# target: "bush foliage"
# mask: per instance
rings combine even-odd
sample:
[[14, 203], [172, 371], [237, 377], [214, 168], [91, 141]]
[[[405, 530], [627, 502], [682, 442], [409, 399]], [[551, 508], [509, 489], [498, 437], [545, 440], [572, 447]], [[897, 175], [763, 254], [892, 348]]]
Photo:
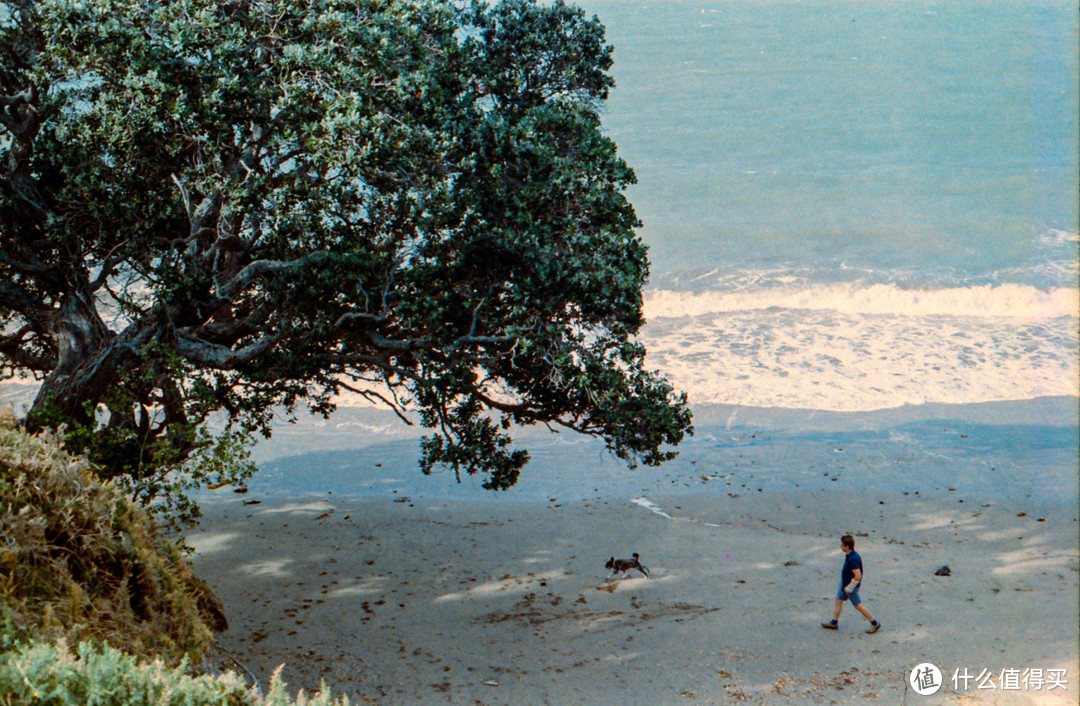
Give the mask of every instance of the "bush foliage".
[[279, 671], [275, 673], [266, 696], [261, 696], [232, 673], [217, 677], [186, 675], [183, 665], [169, 668], [160, 659], [147, 663], [108, 646], [98, 647], [83, 642], [73, 651], [61, 640], [57, 645], [35, 643], [0, 655], [0, 706], [67, 706], [77, 704], [81, 706], [291, 706], [348, 706], [347, 698], [332, 700], [327, 692], [309, 698], [302, 692], [294, 699], [289, 696]]
[[0, 414], [0, 706], [44, 705], [115, 706], [221, 705], [236, 706], [347, 706], [348, 699], [332, 701], [328, 694], [290, 697], [279, 673], [275, 673], [265, 697], [230, 671], [218, 676], [192, 676], [190, 666], [199, 664], [212, 639], [212, 630], [226, 627], [220, 604], [205, 584], [192, 573], [178, 547], [162, 538], [144, 510], [130, 501], [114, 484], [99, 481], [85, 458], [67, 453], [61, 446], [64, 429], [32, 435], [15, 428], [13, 414]]
[[102, 641], [137, 654], [159, 655], [169, 664], [179, 663], [185, 656], [198, 662], [212, 639], [211, 627], [225, 628], [219, 603], [205, 584], [190, 571], [180, 549], [160, 536], [143, 509], [133, 504], [112, 485], [97, 480], [85, 458], [71, 455], [61, 447], [61, 432], [47, 431], [35, 436], [16, 429], [10, 420], [0, 420], [0, 606], [8, 634], [33, 637], [50, 642], [63, 638], [74, 644], [81, 640]]

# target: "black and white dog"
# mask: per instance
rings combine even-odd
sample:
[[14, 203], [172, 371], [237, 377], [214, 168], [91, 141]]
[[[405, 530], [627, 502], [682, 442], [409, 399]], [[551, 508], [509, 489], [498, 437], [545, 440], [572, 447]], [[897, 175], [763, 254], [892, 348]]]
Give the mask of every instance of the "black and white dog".
[[622, 578], [626, 578], [629, 571], [635, 569], [641, 572], [647, 579], [649, 576], [648, 568], [640, 563], [638, 553], [632, 553], [632, 559], [616, 559], [612, 557], [605, 563], [605, 568], [610, 570], [611, 572], [607, 578], [608, 581], [617, 574], [622, 573]]

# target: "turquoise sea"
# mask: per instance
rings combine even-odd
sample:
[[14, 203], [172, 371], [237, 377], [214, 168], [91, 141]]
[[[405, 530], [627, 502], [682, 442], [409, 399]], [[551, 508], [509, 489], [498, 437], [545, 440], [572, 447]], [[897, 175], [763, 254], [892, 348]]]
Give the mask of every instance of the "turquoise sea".
[[1018, 282], [1046, 287], [1075, 284], [1077, 209], [1077, 11], [1074, 3], [867, 1], [663, 1], [592, 0], [584, 5], [604, 22], [615, 51], [616, 86], [604, 115], [608, 131], [637, 172], [641, 183], [631, 192], [653, 252], [658, 285], [706, 267], [844, 269], [928, 285]]
[[630, 192], [653, 260], [645, 336], [655, 367], [668, 373], [700, 403], [864, 410], [927, 402], [963, 403], [1077, 394], [1078, 228], [1078, 13], [1074, 4], [1061, 2], [759, 0], [588, 0], [583, 7], [603, 21], [614, 50], [616, 87], [604, 111], [604, 125], [640, 179]]

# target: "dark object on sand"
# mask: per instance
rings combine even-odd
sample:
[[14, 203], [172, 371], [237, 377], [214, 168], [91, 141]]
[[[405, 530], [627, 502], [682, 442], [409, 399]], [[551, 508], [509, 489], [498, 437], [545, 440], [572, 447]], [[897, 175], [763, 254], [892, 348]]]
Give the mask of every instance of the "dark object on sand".
[[629, 570], [637, 570], [647, 578], [649, 577], [649, 572], [647, 568], [639, 562], [639, 553], [632, 553], [632, 559], [616, 559], [612, 556], [605, 564], [605, 568], [610, 570], [611, 574], [607, 577], [609, 579], [621, 572], [625, 579]]
[[935, 576], [951, 576], [951, 571], [950, 566], [944, 565], [935, 571]]

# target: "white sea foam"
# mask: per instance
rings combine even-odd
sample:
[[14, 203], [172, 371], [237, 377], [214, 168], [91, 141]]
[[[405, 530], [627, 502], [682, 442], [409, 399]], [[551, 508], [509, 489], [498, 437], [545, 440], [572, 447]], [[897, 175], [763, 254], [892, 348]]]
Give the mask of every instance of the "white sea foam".
[[672, 520], [672, 516], [665, 512], [655, 503], [646, 497], [632, 498], [630, 502], [654, 513]]
[[1043, 246], [1053, 247], [1074, 245], [1080, 242], [1080, 232], [1057, 229], [1046, 229], [1036, 234], [1036, 242]]
[[780, 286], [749, 289], [699, 292], [656, 290], [646, 295], [644, 311], [648, 320], [670, 317], [697, 316], [705, 314], [763, 310], [773, 308], [838, 312], [848, 314], [919, 316], [937, 315], [1042, 319], [1077, 315], [1080, 310], [1080, 292], [1073, 288], [1059, 287], [1047, 290], [1020, 284], [989, 285], [968, 287], [910, 288], [889, 284], [832, 283], [813, 286]]
[[810, 287], [776, 286], [704, 293], [659, 291], [647, 295], [645, 311], [649, 322], [642, 332], [650, 366], [662, 372], [695, 403], [859, 411], [933, 402], [968, 403], [1080, 394], [1077, 323], [1080, 295], [1075, 289], [1062, 288], [1046, 291], [1020, 284], [915, 290], [887, 284], [864, 286], [843, 283]]

